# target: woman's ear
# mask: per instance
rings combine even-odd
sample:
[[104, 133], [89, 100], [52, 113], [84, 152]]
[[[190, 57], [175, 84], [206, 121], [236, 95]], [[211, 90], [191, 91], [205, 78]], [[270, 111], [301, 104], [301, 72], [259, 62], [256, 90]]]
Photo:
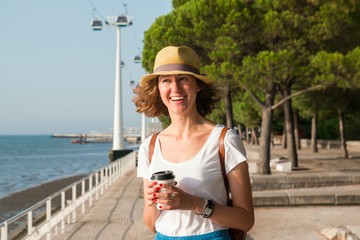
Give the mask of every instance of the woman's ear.
[[[199, 92], [201, 91], [201, 85], [200, 87], [199, 82], [197, 82], [196, 87], [196, 91]], [[199, 81], [199, 80], [198, 79], [198, 81]]]

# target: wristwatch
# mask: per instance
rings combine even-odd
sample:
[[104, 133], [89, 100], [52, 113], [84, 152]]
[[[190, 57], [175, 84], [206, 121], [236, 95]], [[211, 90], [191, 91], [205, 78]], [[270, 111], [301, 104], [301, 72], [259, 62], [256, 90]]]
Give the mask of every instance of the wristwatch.
[[205, 199], [206, 203], [205, 201], [205, 205], [203, 211], [201, 215], [205, 218], [209, 218], [213, 213], [214, 209], [214, 204], [211, 200]]

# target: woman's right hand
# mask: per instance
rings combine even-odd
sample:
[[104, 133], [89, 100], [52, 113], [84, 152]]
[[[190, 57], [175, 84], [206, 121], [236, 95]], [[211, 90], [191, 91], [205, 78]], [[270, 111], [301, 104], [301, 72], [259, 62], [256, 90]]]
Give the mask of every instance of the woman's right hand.
[[155, 205], [157, 200], [156, 195], [160, 190], [160, 188], [157, 183], [156, 181], [145, 181], [144, 186], [144, 197], [145, 205], [150, 206], [151, 206]]
[[144, 179], [143, 185], [144, 191], [144, 221], [146, 225], [149, 230], [155, 233], [156, 232], [155, 225], [156, 220], [161, 212], [156, 208], [157, 197], [156, 199], [156, 193], [159, 192], [160, 188], [157, 184], [156, 182]]

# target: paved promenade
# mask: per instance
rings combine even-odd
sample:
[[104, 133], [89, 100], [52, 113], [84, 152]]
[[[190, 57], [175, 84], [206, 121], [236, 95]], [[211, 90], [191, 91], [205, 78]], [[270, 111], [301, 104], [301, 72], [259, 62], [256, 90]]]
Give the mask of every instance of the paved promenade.
[[110, 240], [152, 239], [146, 237], [148, 234], [143, 223], [142, 216], [143, 212], [142, 185], [142, 180], [136, 177], [136, 170], [133, 170], [121, 177], [107, 189], [97, 202], [95, 202], [94, 206], [89, 212], [82, 215], [78, 215], [77, 222], [66, 226], [65, 233], [58, 236], [54, 239], [71, 239], [75, 240], [82, 239], [91, 240], [89, 239]]
[[[257, 174], [251, 174], [253, 189], [256, 219], [255, 226], [248, 234], [247, 239], [261, 240], [265, 239], [310, 239], [315, 240], [327, 239], [321, 233], [324, 229], [341, 226], [350, 230], [356, 235], [360, 236], [360, 152], [350, 152], [351, 159], [342, 159], [340, 150], [321, 150], [316, 154], [311, 153], [309, 149], [299, 150], [299, 170], [288, 172], [281, 172], [274, 170], [271, 176], [265, 176]], [[117, 239], [136, 239], [147, 240], [153, 238], [153, 234], [147, 231], [142, 220], [143, 203], [142, 196], [142, 180], [137, 178], [133, 170], [115, 182], [101, 197], [90, 211], [82, 216], [78, 215], [77, 222], [67, 227], [65, 232], [54, 239], [104, 239], [108, 240]], [[272, 150], [272, 157], [286, 156], [286, 152], [279, 148]], [[251, 146], [246, 146], [249, 152], [257, 150]]]

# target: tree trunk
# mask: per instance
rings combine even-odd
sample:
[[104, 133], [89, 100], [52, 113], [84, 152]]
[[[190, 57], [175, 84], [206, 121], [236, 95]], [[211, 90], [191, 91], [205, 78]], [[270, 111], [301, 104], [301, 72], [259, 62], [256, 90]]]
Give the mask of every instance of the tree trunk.
[[295, 141], [297, 149], [300, 150], [301, 148], [300, 134], [298, 121], [299, 119], [299, 111], [297, 110], [295, 110], [294, 115], [294, 127]]
[[276, 86], [274, 82], [269, 78], [267, 85], [265, 96], [265, 103], [261, 104], [262, 108], [262, 120], [260, 133], [261, 133], [260, 137], [259, 160], [259, 172], [262, 174], [271, 174], [270, 163], [271, 136], [272, 131], [273, 111], [272, 106], [273, 108], [275, 98], [276, 90]]
[[285, 149], [287, 148], [287, 143], [286, 128], [286, 124], [284, 120], [283, 128], [282, 141], [282, 148]]
[[229, 128], [233, 128], [233, 115], [231, 93], [229, 84], [227, 84], [225, 88], [225, 96], [224, 101], [226, 116], [226, 126]]
[[254, 131], [254, 128], [251, 128], [251, 144], [254, 145], [255, 145]]
[[[292, 163], [292, 168], [297, 168], [298, 166], [298, 162], [297, 151], [295, 141], [294, 128], [293, 113], [292, 108], [291, 99], [288, 99], [288, 100], [284, 102], [284, 108], [286, 127], [287, 147], [288, 158]], [[291, 89], [287, 88], [283, 91], [283, 96], [286, 97], [290, 95], [290, 90]]]
[[272, 125], [273, 111], [270, 106], [265, 108], [263, 108], [262, 113], [261, 136], [260, 134], [260, 144], [259, 159], [260, 173], [265, 175], [266, 174], [271, 174], [270, 163], [270, 149], [271, 139]]
[[317, 141], [317, 113], [315, 112], [312, 117], [311, 132], [311, 145], [312, 151], [313, 153], [317, 153], [318, 152]]
[[262, 117], [260, 141], [259, 159], [260, 173], [265, 175], [266, 174], [271, 174], [270, 163], [271, 138], [272, 128], [273, 115], [273, 111], [272, 107], [274, 103], [276, 91], [276, 85], [271, 81], [269, 81], [269, 91], [266, 92], [265, 97], [265, 104], [262, 109]]
[[346, 145], [345, 130], [343, 116], [343, 114], [341, 110], [338, 110], [339, 126], [339, 130], [341, 142], [342, 147], [343, 151], [343, 157], [347, 159], [348, 157], [349, 159], [347, 147]]
[[255, 145], [259, 145], [259, 142], [257, 132], [255, 128], [252, 128], [252, 144]]
[[245, 131], [246, 131], [245, 135], [246, 133], [246, 141], [248, 145], [250, 142], [249, 132], [249, 128], [247, 126]]
[[241, 124], [238, 124], [237, 128], [238, 126], [238, 132], [241, 139], [244, 140], [243, 132], [242, 129]]

